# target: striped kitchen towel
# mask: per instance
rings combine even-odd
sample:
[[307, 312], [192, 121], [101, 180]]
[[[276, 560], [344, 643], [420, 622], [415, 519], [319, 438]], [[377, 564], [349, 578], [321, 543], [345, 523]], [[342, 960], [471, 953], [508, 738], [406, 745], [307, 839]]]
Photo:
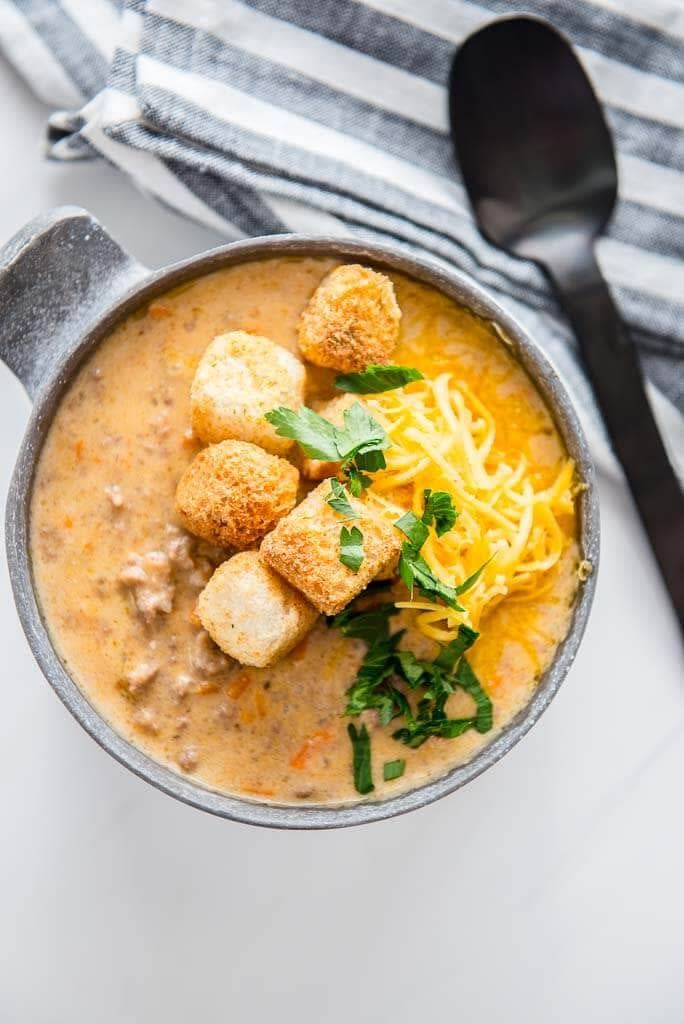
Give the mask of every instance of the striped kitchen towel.
[[[313, 233], [359, 233], [372, 239], [405, 245], [456, 265], [492, 290], [540, 338], [571, 388], [599, 448], [601, 425], [565, 322], [540, 271], [531, 264], [511, 259], [486, 243], [476, 231], [453, 159], [448, 132], [445, 84], [453, 51], [465, 36], [490, 19], [518, 8], [507, 0], [77, 0], [0, 0], [0, 46], [40, 97], [56, 108], [48, 127], [49, 155], [59, 161], [104, 156], [167, 204], [231, 236], [298, 230]], [[526, 11], [549, 18], [575, 45], [604, 104], [619, 152], [621, 199], [607, 237], [599, 244], [599, 260], [642, 352], [663, 426], [684, 448], [679, 411], [684, 411], [684, 8], [681, 0], [526, 0]]]

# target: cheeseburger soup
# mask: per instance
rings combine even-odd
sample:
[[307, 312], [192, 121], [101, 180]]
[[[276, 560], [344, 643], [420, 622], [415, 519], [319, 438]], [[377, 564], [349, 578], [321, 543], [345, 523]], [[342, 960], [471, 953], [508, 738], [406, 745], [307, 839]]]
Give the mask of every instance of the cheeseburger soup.
[[473, 756], [527, 703], [568, 627], [581, 567], [575, 537], [575, 495], [581, 485], [542, 398], [492, 326], [430, 288], [401, 276], [318, 258], [281, 258], [254, 262], [210, 274], [169, 292], [120, 323], [85, 362], [62, 400], [40, 456], [32, 499], [31, 546], [37, 593], [54, 644], [67, 669], [95, 707], [121, 734], [158, 761], [214, 789], [257, 801], [334, 804], [389, 797], [423, 784]]

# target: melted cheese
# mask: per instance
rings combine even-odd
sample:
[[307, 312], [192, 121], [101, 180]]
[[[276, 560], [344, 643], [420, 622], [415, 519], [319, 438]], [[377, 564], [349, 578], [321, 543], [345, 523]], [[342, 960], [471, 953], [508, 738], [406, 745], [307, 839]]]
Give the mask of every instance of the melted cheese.
[[495, 417], [466, 384], [446, 371], [431, 379], [415, 382], [406, 388], [367, 398], [367, 406], [387, 431], [392, 445], [386, 453], [387, 469], [377, 474], [368, 495], [393, 521], [410, 508], [420, 517], [423, 510], [424, 489], [448, 491], [459, 514], [454, 529], [438, 538], [432, 530], [421, 552], [433, 571], [447, 585], [457, 586], [487, 563], [475, 585], [458, 599], [466, 611], [457, 612], [415, 594], [398, 606], [417, 610], [417, 625], [425, 635], [442, 642], [451, 640], [462, 622], [476, 628], [484, 612], [510, 593], [536, 593], [545, 583], [545, 575], [557, 564], [568, 539], [558, 518], [574, 514], [574, 461], [563, 458], [553, 480], [546, 487], [525, 454], [498, 448]]

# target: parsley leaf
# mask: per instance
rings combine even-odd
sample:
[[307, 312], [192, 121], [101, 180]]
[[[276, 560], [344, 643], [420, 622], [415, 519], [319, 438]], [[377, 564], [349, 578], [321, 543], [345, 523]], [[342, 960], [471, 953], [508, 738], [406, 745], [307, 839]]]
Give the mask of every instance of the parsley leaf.
[[325, 498], [326, 502], [336, 511], [350, 519], [356, 519], [360, 518], [359, 514], [355, 511], [350, 503], [346, 490], [337, 478], [331, 478], [330, 482], [331, 486], [331, 491]]
[[391, 636], [371, 643], [353, 683], [347, 691], [347, 703], [344, 714], [356, 717], [364, 710], [373, 709], [378, 711], [382, 724], [386, 725], [392, 718], [403, 712], [404, 705], [400, 699], [397, 706], [394, 687], [383, 684], [394, 673], [394, 655], [403, 630]]
[[418, 369], [397, 365], [370, 364], [361, 372], [338, 375], [335, 380], [335, 386], [340, 390], [360, 394], [371, 394], [384, 392], [405, 386], [408, 382], [424, 379], [422, 374]]
[[424, 492], [424, 512], [422, 518], [418, 518], [411, 510], [393, 524], [408, 538], [402, 547], [398, 569], [399, 575], [411, 593], [416, 586], [422, 595], [442, 602], [456, 611], [465, 611], [456, 598], [471, 588], [477, 581], [488, 562], [484, 564], [458, 587], [450, 586], [438, 578], [420, 552], [429, 534], [428, 527], [434, 523], [436, 533], [439, 537], [452, 528], [458, 515], [453, 506], [451, 496], [446, 492], [435, 492], [427, 488]]
[[452, 673], [456, 665], [466, 650], [470, 648], [478, 637], [479, 633], [467, 626], [460, 624], [456, 638], [447, 645], [443, 647], [433, 665], [441, 671], [448, 673]]
[[455, 588], [457, 596], [466, 592], [474, 586], [484, 570], [494, 556], [493, 554], [489, 559], [482, 564], [478, 569], [461, 584]]
[[372, 471], [373, 467], [384, 468], [385, 462], [382, 452], [389, 447], [390, 442], [384, 429], [358, 401], [344, 412], [344, 426], [337, 427], [306, 406], [296, 411], [281, 406], [265, 414], [266, 420], [275, 427], [277, 435], [296, 440], [306, 456], [327, 461], [338, 461], [344, 464], [357, 460], [358, 469]]
[[399, 529], [408, 539], [415, 549], [417, 555], [427, 539], [429, 533], [427, 525], [411, 511], [408, 511], [398, 520], [394, 524], [395, 528]]
[[353, 777], [356, 790], [362, 795], [366, 795], [375, 789], [372, 779], [371, 752], [370, 737], [365, 724], [358, 730], [351, 722], [348, 726], [348, 733], [352, 744], [353, 760]]
[[[426, 504], [424, 515], [420, 520], [412, 511], [407, 512], [394, 524], [407, 538], [402, 547], [398, 569], [400, 577], [411, 593], [415, 585], [425, 597], [441, 600], [450, 607], [458, 611], [465, 610], [456, 602], [457, 591], [440, 580], [434, 573], [420, 551], [429, 534], [428, 525], [439, 516], [439, 522], [444, 525], [445, 503], [439, 498], [436, 510], [434, 502], [430, 503], [431, 492], [427, 490], [424, 492]], [[449, 505], [455, 521], [456, 513], [446, 492], [436, 492], [437, 495], [445, 495], [449, 500]]]
[[342, 526], [340, 533], [340, 542], [339, 561], [353, 572], [357, 574], [364, 559], [363, 546], [363, 535], [361, 531], [358, 527], [350, 527]]
[[344, 636], [362, 639], [370, 644], [389, 639], [389, 618], [397, 612], [395, 605], [388, 603], [360, 612], [348, 607], [333, 618], [331, 625], [341, 631]]
[[419, 660], [412, 651], [397, 651], [396, 658], [397, 667], [401, 675], [411, 689], [417, 688], [423, 680], [426, 674], [426, 667], [429, 663]]
[[451, 496], [448, 492], [427, 489], [423, 491], [424, 507], [423, 522], [428, 526], [432, 525], [434, 520], [435, 531], [438, 537], [442, 536], [453, 528], [459, 513], [454, 508]]
[[296, 412], [283, 406], [281, 406], [265, 414], [266, 420], [276, 428], [276, 435], [296, 440], [307, 457], [327, 461], [338, 461], [337, 428], [324, 418], [305, 406]]
[[463, 607], [456, 601], [457, 593], [456, 589], [444, 583], [435, 575], [423, 556], [417, 553], [414, 546], [409, 542], [405, 542], [402, 547], [398, 569], [400, 577], [410, 591], [416, 586], [424, 596], [442, 601], [449, 607], [457, 611], [464, 611]]
[[370, 486], [372, 479], [363, 473], [352, 463], [345, 470], [349, 486], [349, 490], [354, 497], [358, 497], [362, 494], [363, 490]]
[[469, 663], [465, 658], [461, 658], [455, 678], [458, 685], [468, 693], [475, 701], [477, 709], [475, 718], [473, 722], [474, 728], [480, 733], [487, 733], [493, 726], [493, 709], [491, 700], [472, 669]]
[[407, 726], [396, 731], [392, 734], [394, 738], [413, 749], [419, 748], [430, 736], [436, 736], [444, 738], [456, 738], [472, 728], [474, 724], [474, 718], [451, 719], [432, 715], [427, 721], [414, 721]]
[[374, 454], [381, 457], [383, 465], [378, 468], [384, 468], [384, 457], [380, 453], [389, 447], [390, 443], [384, 428], [374, 419], [368, 410], [358, 402], [354, 402], [352, 406], [344, 411], [344, 428], [334, 428], [339, 460], [344, 461], [354, 459], [360, 469], [372, 470], [371, 466], [361, 464], [359, 457]]
[[404, 774], [406, 762], [402, 759], [396, 759], [396, 760], [385, 762], [383, 768], [383, 777], [384, 781], [391, 781], [401, 777]]

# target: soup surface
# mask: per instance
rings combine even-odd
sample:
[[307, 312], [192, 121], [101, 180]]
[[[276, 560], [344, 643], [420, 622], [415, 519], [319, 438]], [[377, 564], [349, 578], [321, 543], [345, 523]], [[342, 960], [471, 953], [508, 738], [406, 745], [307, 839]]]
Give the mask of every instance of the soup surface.
[[[273, 668], [246, 668], [224, 655], [201, 627], [195, 612], [199, 592], [226, 554], [191, 537], [181, 529], [174, 511], [175, 488], [184, 469], [201, 447], [190, 429], [189, 389], [199, 358], [214, 335], [237, 329], [265, 336], [296, 352], [298, 317], [313, 291], [335, 262], [317, 258], [288, 258], [255, 262], [213, 273], [168, 293], [118, 326], [82, 367], [60, 405], [40, 457], [33, 495], [31, 533], [33, 567], [43, 614], [60, 658], [89, 699], [117, 730], [156, 759], [214, 789], [249, 798], [285, 803], [344, 803], [358, 799], [351, 771], [352, 752], [343, 715], [345, 696], [367, 648], [362, 640], [346, 638], [321, 618], [305, 640]], [[494, 729], [483, 736], [473, 729], [454, 739], [432, 737], [416, 750], [404, 747], [368, 712], [362, 716], [372, 736], [375, 788], [371, 799], [386, 798], [439, 776], [480, 750], [527, 702], [568, 627], [579, 575], [574, 516], [561, 516], [562, 552], [539, 586], [494, 601], [476, 625], [481, 634], [468, 658], [493, 703]], [[522, 452], [539, 479], [551, 481], [567, 457], [549, 412], [528, 378], [491, 326], [428, 287], [391, 274], [402, 313], [400, 341], [394, 359], [432, 376], [449, 370], [486, 404], [496, 423], [497, 448], [516, 457]], [[414, 610], [404, 610], [396, 621], [407, 628], [406, 643], [422, 657], [434, 656], [435, 644], [416, 628]], [[308, 366], [308, 401], [331, 394], [332, 373]], [[381, 764], [401, 757], [406, 763], [404, 776], [384, 782]], [[449, 699], [451, 714], [469, 714], [470, 696], [460, 692]], [[131, 580], [142, 565], [148, 583], [132, 597]]]

